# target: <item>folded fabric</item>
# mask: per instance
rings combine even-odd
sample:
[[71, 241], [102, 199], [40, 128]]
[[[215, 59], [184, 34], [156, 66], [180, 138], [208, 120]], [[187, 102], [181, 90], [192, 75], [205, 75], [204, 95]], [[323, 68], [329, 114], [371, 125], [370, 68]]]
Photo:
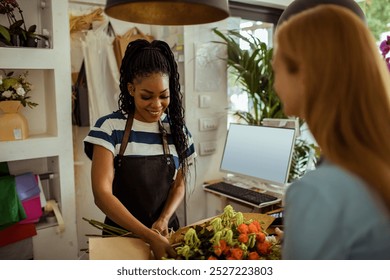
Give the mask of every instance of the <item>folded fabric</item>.
[[42, 211], [40, 197], [39, 195], [22, 201], [22, 204], [25, 211], [27, 218], [19, 222], [21, 224], [31, 223], [35, 223], [39, 221], [39, 220], [42, 215]]
[[8, 164], [7, 162], [0, 162], [0, 176], [3, 176], [10, 175], [9, 171]]
[[16, 184], [15, 186], [16, 181], [14, 176], [8, 175], [10, 176], [1, 176], [0, 179], [0, 230], [5, 228], [22, 220], [27, 217], [18, 195], [16, 189]]
[[6, 228], [7, 229], [0, 230], [0, 247], [19, 241], [36, 235], [37, 233], [36, 229], [35, 224], [15, 224], [13, 225]]
[[37, 195], [39, 195], [40, 191], [35, 175], [33, 173], [29, 172], [30, 173], [27, 173], [15, 176], [16, 188], [18, 194], [21, 201], [28, 199]]

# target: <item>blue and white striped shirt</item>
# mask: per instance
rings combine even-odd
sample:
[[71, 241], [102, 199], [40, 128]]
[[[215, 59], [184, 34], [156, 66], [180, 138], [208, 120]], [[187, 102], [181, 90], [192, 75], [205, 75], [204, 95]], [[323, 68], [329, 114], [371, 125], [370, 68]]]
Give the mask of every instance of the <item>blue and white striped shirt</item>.
[[[118, 155], [124, 133], [126, 122], [126, 116], [119, 112], [112, 112], [114, 113], [99, 118], [94, 126], [84, 140], [85, 150], [88, 157], [92, 159], [92, 144], [99, 145], [107, 149], [113, 153], [114, 157]], [[157, 122], [149, 123], [139, 121], [134, 118], [129, 142], [124, 153], [125, 156], [145, 156], [160, 155], [164, 154], [160, 130]], [[161, 118], [163, 125], [167, 132], [167, 135], [170, 152], [174, 158], [176, 169], [179, 169], [179, 160], [172, 136], [166, 113]], [[186, 153], [189, 161], [191, 161], [196, 155], [193, 139], [187, 128], [185, 129], [188, 139], [188, 144], [189, 146]]]

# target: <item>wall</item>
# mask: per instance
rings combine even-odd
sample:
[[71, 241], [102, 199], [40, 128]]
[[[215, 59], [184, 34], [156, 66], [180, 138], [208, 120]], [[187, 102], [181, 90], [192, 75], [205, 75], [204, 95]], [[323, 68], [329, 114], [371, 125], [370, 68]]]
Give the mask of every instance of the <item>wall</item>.
[[[190, 26], [186, 26], [184, 34], [185, 47], [185, 91], [186, 117], [187, 123], [192, 132], [198, 151], [198, 156], [196, 164], [196, 179], [194, 183], [194, 191], [188, 195], [188, 223], [192, 223], [210, 216], [217, 215], [216, 210], [220, 208], [220, 200], [211, 195], [207, 195], [202, 188], [202, 184], [206, 181], [221, 178], [222, 174], [219, 173], [219, 167], [223, 149], [227, 128], [227, 80], [226, 63], [221, 64], [222, 60], [217, 57], [222, 54], [215, 50], [221, 45], [210, 42], [217, 39], [210, 29], [216, 27], [222, 29], [226, 28], [226, 21], [216, 23]], [[212, 131], [200, 131], [200, 118], [211, 118], [217, 121], [217, 129]], [[208, 141], [215, 141], [215, 145], [216, 151], [212, 154], [203, 156], [200, 150], [200, 143], [210, 142]], [[210, 97], [210, 103], [208, 108], [199, 108], [199, 101], [201, 96], [205, 96]], [[207, 72], [201, 75], [203, 71]]]

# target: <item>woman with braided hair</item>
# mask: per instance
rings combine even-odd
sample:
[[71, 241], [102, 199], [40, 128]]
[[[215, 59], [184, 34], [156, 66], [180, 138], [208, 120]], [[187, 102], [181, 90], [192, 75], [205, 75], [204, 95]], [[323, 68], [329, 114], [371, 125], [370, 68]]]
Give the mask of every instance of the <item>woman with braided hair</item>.
[[92, 160], [92, 185], [95, 203], [106, 215], [105, 224], [123, 228], [139, 236], [150, 245], [155, 257], [159, 258], [176, 255], [166, 237], [169, 229], [178, 230], [179, 223], [175, 212], [185, 194], [185, 181], [189, 163], [196, 155], [192, 138], [185, 124], [178, 70], [173, 54], [167, 43], [157, 40], [150, 42], [140, 39], [128, 44], [120, 69], [120, 83], [119, 110], [100, 118], [84, 140], [86, 153]]

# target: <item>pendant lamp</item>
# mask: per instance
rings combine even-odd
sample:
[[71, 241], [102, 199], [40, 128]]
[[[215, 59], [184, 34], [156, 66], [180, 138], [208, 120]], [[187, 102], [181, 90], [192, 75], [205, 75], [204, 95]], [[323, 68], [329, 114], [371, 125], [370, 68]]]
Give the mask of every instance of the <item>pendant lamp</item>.
[[295, 0], [286, 8], [280, 17], [277, 25], [279, 25], [286, 20], [291, 16], [296, 14], [300, 12], [316, 6], [320, 4], [332, 4], [342, 6], [349, 9], [361, 18], [365, 23], [366, 21], [365, 16], [359, 5], [353, 0]]
[[189, 25], [209, 23], [219, 21], [229, 17], [229, 11], [228, 0], [144, 0], [107, 0], [105, 9], [105, 13], [109, 16], [116, 19], [137, 23], [157, 25]]

